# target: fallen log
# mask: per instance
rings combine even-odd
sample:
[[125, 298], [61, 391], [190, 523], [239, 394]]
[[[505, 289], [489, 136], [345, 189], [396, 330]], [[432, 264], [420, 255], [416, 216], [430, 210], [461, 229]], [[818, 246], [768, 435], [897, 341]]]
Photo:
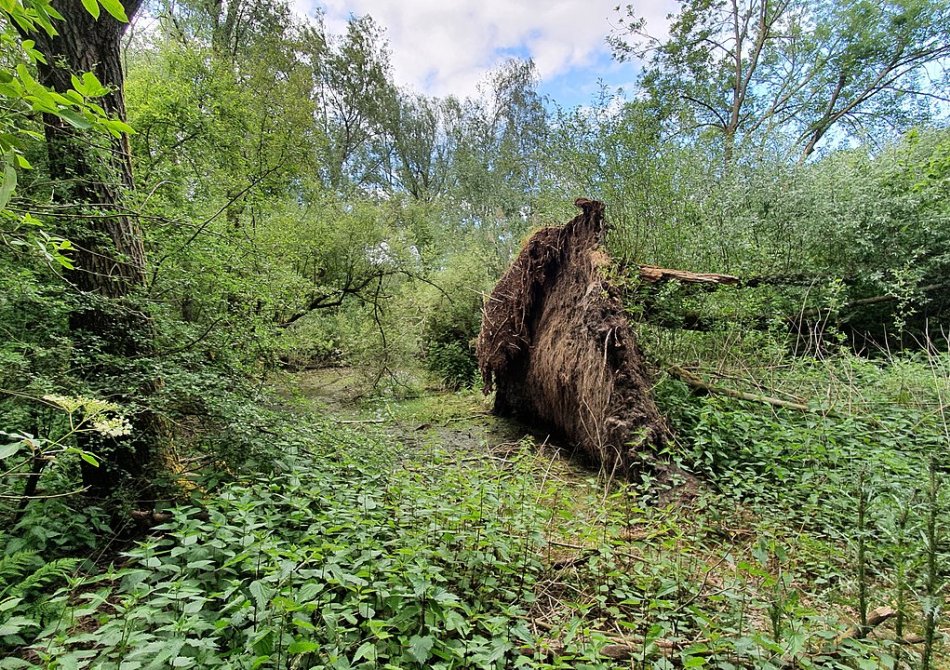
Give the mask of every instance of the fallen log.
[[661, 447], [668, 437], [668, 429], [651, 396], [651, 381], [626, 315], [619, 290], [606, 279], [611, 261], [602, 245], [605, 228], [603, 203], [581, 199], [575, 203], [584, 212], [563, 227], [544, 228], [533, 235], [486, 301], [476, 350], [486, 393], [495, 390], [494, 412], [553, 428], [609, 472], [628, 472], [641, 462], [636, 452]]
[[664, 268], [647, 265], [639, 265], [639, 277], [641, 281], [653, 284], [674, 280], [686, 283], [727, 285], [738, 285], [742, 282], [738, 277], [730, 275], [711, 273], [697, 273], [688, 271]]

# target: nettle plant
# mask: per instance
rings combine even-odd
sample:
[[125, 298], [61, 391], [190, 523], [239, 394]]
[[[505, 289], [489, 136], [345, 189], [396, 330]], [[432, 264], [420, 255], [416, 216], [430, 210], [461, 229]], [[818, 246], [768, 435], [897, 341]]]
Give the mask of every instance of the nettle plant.
[[0, 662], [0, 667], [72, 667], [123, 668], [170, 667], [272, 668], [495, 667], [505, 662], [522, 668], [531, 661], [520, 650], [532, 640], [524, 622], [541, 565], [538, 550], [541, 509], [529, 493], [530, 466], [527, 462], [492, 480], [448, 466], [449, 454], [434, 452], [415, 458], [400, 445], [366, 436], [329, 429], [280, 439], [283, 452], [276, 473], [226, 485], [202, 508], [184, 505], [170, 511], [174, 518], [155, 529], [154, 535], [125, 552], [120, 564], [88, 578], [57, 596], [65, 606], [59, 619], [38, 633], [27, 651], [15, 662]]

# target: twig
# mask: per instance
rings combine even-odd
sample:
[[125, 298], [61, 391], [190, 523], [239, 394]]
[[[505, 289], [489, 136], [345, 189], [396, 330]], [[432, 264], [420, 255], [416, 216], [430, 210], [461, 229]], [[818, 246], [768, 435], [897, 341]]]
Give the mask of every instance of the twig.
[[849, 639], [863, 639], [876, 627], [891, 618], [897, 615], [897, 611], [889, 606], [883, 606], [875, 609], [868, 613], [866, 625], [858, 625], [850, 629], [838, 637], [836, 642], [839, 643]]

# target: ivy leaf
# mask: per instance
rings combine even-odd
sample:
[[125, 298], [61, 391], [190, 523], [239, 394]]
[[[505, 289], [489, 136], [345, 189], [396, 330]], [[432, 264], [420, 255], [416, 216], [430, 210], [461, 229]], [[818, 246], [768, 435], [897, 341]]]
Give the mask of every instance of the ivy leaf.
[[408, 650], [409, 654], [420, 664], [424, 664], [431, 655], [431, 650], [434, 644], [434, 638], [431, 636], [423, 636], [415, 635], [409, 640]]

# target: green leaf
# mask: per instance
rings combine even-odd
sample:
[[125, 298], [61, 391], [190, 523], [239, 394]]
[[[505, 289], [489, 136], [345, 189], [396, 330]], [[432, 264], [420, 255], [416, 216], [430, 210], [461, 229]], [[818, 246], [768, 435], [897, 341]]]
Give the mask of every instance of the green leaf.
[[20, 597], [12, 597], [0, 602], [0, 613], [11, 609], [17, 606], [24, 599]]
[[103, 8], [105, 8], [107, 12], [117, 20], [124, 23], [128, 23], [129, 20], [124, 9], [124, 8], [119, 0], [99, 0]]
[[310, 640], [296, 640], [289, 645], [287, 650], [289, 654], [297, 654], [310, 653], [319, 650], [320, 646], [319, 644]]
[[22, 630], [26, 628], [38, 627], [38, 624], [32, 620], [21, 616], [15, 616], [0, 625], [0, 636], [16, 635]]
[[98, 98], [108, 93], [110, 89], [101, 83], [101, 82], [93, 72], [83, 72], [81, 80], [81, 87], [76, 87], [74, 81], [74, 88], [85, 96], [91, 98]]
[[20, 448], [23, 443], [19, 441], [0, 446], [0, 460], [6, 459], [16, 453]]
[[17, 176], [15, 170], [8, 160], [4, 165], [3, 177], [2, 184], [0, 184], [0, 210], [4, 209], [7, 205], [12, 195], [17, 183]]
[[91, 453], [81, 450], [80, 449], [79, 454], [82, 460], [91, 465], [95, 467], [99, 467], [100, 463]]
[[75, 128], [83, 130], [88, 129], [92, 127], [92, 123], [81, 114], [72, 110], [66, 109], [59, 109], [57, 114]]
[[96, 19], [98, 19], [100, 15], [100, 9], [97, 0], [82, 0], [82, 4], [91, 15]]
[[431, 655], [431, 650], [434, 644], [434, 638], [431, 636], [423, 636], [415, 635], [409, 640], [408, 652], [418, 663], [423, 664], [428, 660]]
[[357, 650], [353, 657], [353, 663], [364, 658], [372, 662], [377, 661], [377, 650], [374, 642], [364, 642]]
[[108, 130], [115, 137], [121, 137], [121, 133], [133, 134], [134, 132], [131, 126], [117, 119], [104, 119], [100, 121], [100, 125]]
[[259, 579], [250, 583], [249, 590], [255, 601], [256, 607], [260, 610], [264, 610], [270, 599], [269, 589], [267, 589]]

